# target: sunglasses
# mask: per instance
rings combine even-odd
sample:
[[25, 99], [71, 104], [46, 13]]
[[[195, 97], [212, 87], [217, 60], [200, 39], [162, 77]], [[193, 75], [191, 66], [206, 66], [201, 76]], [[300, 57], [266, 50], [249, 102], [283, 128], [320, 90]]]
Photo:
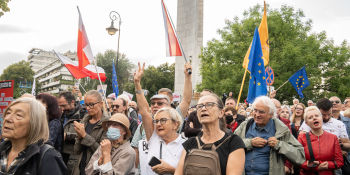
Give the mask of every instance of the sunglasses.
[[329, 101], [333, 104], [334, 103], [339, 104], [341, 102], [337, 100], [335, 101]]
[[155, 106], [156, 103], [157, 105], [158, 106], [162, 106], [162, 105], [166, 103], [164, 102], [151, 102], [151, 106]]
[[112, 108], [117, 108], [117, 109], [121, 106], [117, 105], [111, 105]]
[[95, 105], [101, 102], [97, 102], [95, 103], [87, 103], [86, 104], [85, 103], [86, 107], [93, 108], [94, 106]]

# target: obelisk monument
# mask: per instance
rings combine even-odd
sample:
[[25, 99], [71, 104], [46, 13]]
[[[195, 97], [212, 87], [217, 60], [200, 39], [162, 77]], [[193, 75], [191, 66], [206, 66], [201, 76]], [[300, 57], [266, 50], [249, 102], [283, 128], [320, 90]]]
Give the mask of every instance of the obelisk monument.
[[[192, 86], [195, 91], [196, 85], [201, 83], [200, 66], [200, 61], [199, 57], [203, 43], [203, 0], [178, 0], [177, 9], [177, 23], [176, 28], [178, 36], [183, 48], [183, 50], [187, 58], [192, 60]], [[183, 91], [184, 85], [184, 67], [185, 61], [183, 57], [177, 56], [175, 62], [175, 92], [181, 95]]]

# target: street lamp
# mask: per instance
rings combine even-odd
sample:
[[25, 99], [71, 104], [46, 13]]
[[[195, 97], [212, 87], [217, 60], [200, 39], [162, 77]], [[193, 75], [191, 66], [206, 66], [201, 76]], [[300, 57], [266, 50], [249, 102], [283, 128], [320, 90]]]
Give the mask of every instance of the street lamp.
[[[119, 31], [118, 36], [118, 41], [117, 52], [116, 67], [118, 66], [119, 49], [120, 35], [121, 18], [118, 12], [114, 11], [111, 11], [109, 15], [109, 16], [111, 20], [111, 26], [107, 28], [106, 29], [109, 35], [110, 33], [111, 37], [113, 35], [117, 32]], [[119, 20], [119, 24], [118, 28], [115, 28], [114, 25], [114, 21], [117, 21], [115, 20]], [[118, 70], [117, 68], [116, 71]]]

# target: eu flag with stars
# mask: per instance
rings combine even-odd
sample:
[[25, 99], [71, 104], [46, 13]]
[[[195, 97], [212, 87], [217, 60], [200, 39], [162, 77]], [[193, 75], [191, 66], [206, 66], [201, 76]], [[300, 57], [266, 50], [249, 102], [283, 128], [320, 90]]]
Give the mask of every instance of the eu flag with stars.
[[113, 92], [114, 92], [116, 97], [118, 97], [119, 91], [118, 87], [117, 76], [114, 62], [113, 60], [113, 67], [112, 78], [112, 82]]
[[300, 97], [300, 98], [304, 98], [302, 91], [303, 90], [310, 84], [309, 82], [305, 68], [305, 66], [304, 66], [293, 75], [289, 78], [289, 81], [295, 89]]
[[256, 28], [254, 34], [253, 42], [252, 43], [249, 57], [248, 70], [250, 73], [250, 77], [248, 93], [247, 101], [250, 103], [253, 103], [256, 97], [261, 96], [265, 96], [267, 93], [267, 87], [265, 74], [265, 70], [263, 56], [260, 39], [259, 35], [258, 28]]

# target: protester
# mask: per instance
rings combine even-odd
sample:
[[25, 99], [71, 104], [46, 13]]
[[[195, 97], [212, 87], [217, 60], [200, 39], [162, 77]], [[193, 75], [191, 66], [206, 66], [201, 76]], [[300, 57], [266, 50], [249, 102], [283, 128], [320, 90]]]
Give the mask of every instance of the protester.
[[136, 156], [134, 151], [130, 145], [129, 138], [131, 137], [131, 133], [129, 129], [130, 123], [128, 118], [124, 114], [118, 113], [102, 123], [103, 128], [107, 133], [107, 139], [102, 140], [100, 146], [91, 158], [89, 163], [86, 169], [86, 174], [101, 174], [116, 175], [118, 174], [123, 175], [134, 174], [134, 164]]
[[[172, 174], [174, 173], [181, 155], [183, 149], [182, 144], [185, 140], [177, 132], [181, 125], [183, 120], [179, 113], [174, 109], [168, 107], [159, 109], [154, 116], [154, 120], [152, 120], [152, 115], [148, 112], [149, 106], [145, 97], [143, 93], [136, 93], [136, 97], [139, 107], [139, 111], [142, 117], [143, 125], [146, 134], [146, 138], [148, 142], [148, 147], [147, 162], [150, 161], [153, 156], [160, 159], [161, 163], [152, 167], [146, 164], [146, 168], [144, 173], [141, 166], [141, 174]], [[134, 75], [135, 90], [137, 92], [142, 90], [140, 83], [144, 70], [144, 63], [142, 69], [139, 63], [138, 71]], [[158, 105], [161, 105], [166, 102], [164, 101]], [[164, 97], [168, 98], [167, 96]]]
[[289, 120], [291, 116], [291, 111], [289, 106], [287, 105], [283, 105], [281, 108], [280, 117], [284, 118]]
[[0, 144], [0, 170], [1, 174], [12, 174], [16, 175], [33, 174], [39, 174], [62, 175], [66, 174], [67, 169], [60, 154], [55, 149], [48, 145], [43, 143], [49, 140], [49, 130], [45, 107], [40, 102], [33, 98], [24, 97], [16, 100], [11, 103], [4, 112], [4, 122], [2, 130], [3, 132], [3, 136], [6, 140]]
[[304, 104], [300, 103], [296, 105], [295, 106], [295, 110], [291, 117], [291, 125], [292, 133], [295, 138], [298, 138], [299, 130], [300, 126], [302, 125], [304, 121], [304, 116], [303, 118], [304, 112], [305, 107]]
[[223, 109], [224, 111], [224, 115], [227, 127], [229, 129], [233, 132], [234, 132], [237, 127], [244, 121], [245, 121], [245, 116], [236, 113], [238, 112], [233, 107], [229, 106], [228, 106]]
[[234, 98], [230, 97], [226, 99], [225, 103], [225, 107], [230, 106], [234, 108], [236, 108], [236, 100]]
[[274, 175], [285, 174], [284, 158], [286, 158], [293, 163], [299, 165], [305, 161], [304, 151], [302, 145], [293, 136], [287, 126], [276, 117], [276, 108], [272, 100], [264, 95], [256, 98], [253, 104], [254, 114], [254, 118], [244, 122], [236, 129], [235, 133], [241, 137], [245, 144], [246, 150], [245, 173], [247, 175], [254, 174], [254, 172], [258, 172], [263, 175]]
[[342, 103], [339, 97], [335, 96], [332, 96], [332, 97], [328, 99], [331, 101], [332, 105], [332, 117], [338, 120], [342, 120], [343, 116], [340, 112], [342, 109]]
[[201, 131], [202, 130], [202, 126], [198, 119], [197, 115], [197, 111], [196, 110], [192, 112], [191, 112], [188, 117], [186, 121], [184, 132], [185, 136], [188, 138], [197, 136]]
[[74, 128], [78, 136], [75, 142], [74, 148], [74, 152], [79, 155], [79, 160], [75, 166], [73, 170], [73, 175], [85, 174], [85, 168], [90, 159], [92, 155], [97, 149], [101, 141], [106, 138], [106, 133], [102, 127], [102, 122], [108, 119], [108, 112], [103, 110], [103, 106], [102, 97], [98, 91], [94, 90], [89, 90], [85, 95], [84, 99], [88, 114], [84, 116], [80, 123], [74, 120]]
[[291, 130], [290, 121], [289, 119], [286, 119], [280, 116], [280, 115], [282, 111], [281, 104], [279, 100], [273, 98], [272, 100], [276, 108], [277, 119], [278, 118], [280, 120]]
[[113, 112], [112, 105], [114, 100], [115, 102], [115, 98], [113, 97], [107, 97], [106, 99], [108, 106], [107, 108], [107, 105], [105, 105], [105, 108], [109, 110], [107, 111], [111, 113]]
[[243, 173], [245, 156], [244, 155], [244, 144], [238, 136], [234, 134], [228, 134], [222, 131], [219, 126], [219, 121], [223, 116], [223, 104], [219, 97], [213, 94], [209, 94], [200, 98], [197, 105], [197, 114], [199, 121], [202, 125], [202, 132], [196, 137], [189, 138], [185, 143], [183, 143], [184, 150], [182, 154], [177, 168], [175, 174], [191, 174], [195, 172], [199, 174], [203, 174], [203, 172], [207, 170], [204, 167], [213, 165], [200, 164], [206, 162], [196, 162], [203, 167], [194, 169], [196, 167], [191, 167], [190, 168], [191, 164], [186, 162], [188, 157], [187, 157], [191, 152], [191, 150], [197, 149], [205, 144], [211, 144], [215, 145], [217, 149], [215, 150], [218, 154], [221, 173], [222, 175], [229, 174], [235, 174], [240, 175]]
[[350, 97], [346, 97], [346, 99], [344, 101], [344, 111], [348, 109], [350, 109]]
[[[324, 98], [319, 100], [316, 104], [317, 107], [320, 111], [322, 115], [323, 122], [322, 127], [323, 130], [335, 135], [336, 135], [343, 145], [342, 150], [346, 151], [350, 151], [350, 143], [348, 135], [346, 129], [345, 124], [342, 122], [333, 118], [332, 115], [332, 109], [333, 105], [331, 101], [328, 99]], [[299, 132], [309, 132], [311, 128], [304, 123], [303, 123], [299, 130]]]
[[[133, 117], [129, 117], [128, 114], [128, 103], [126, 99], [118, 97], [114, 102], [113, 100], [113, 104], [112, 106], [113, 110], [113, 114], [120, 113], [121, 113], [127, 116], [129, 120], [130, 124], [130, 127], [128, 127], [131, 132], [131, 138], [130, 136], [131, 140], [138, 126], [137, 120], [136, 121]], [[135, 118], [137, 119], [137, 113], [135, 112], [136, 117]]]
[[314, 104], [312, 100], [308, 100], [307, 103], [308, 107], [313, 106], [314, 106]]
[[68, 174], [71, 174], [73, 168], [78, 161], [78, 157], [79, 156], [74, 153], [74, 146], [77, 135], [77, 134], [74, 128], [74, 121], [80, 122], [80, 121], [85, 113], [85, 111], [81, 110], [80, 104], [75, 101], [75, 97], [72, 92], [66, 91], [65, 92], [61, 92], [58, 97], [58, 103], [59, 107], [63, 113], [62, 112], [61, 121], [62, 125], [63, 123], [64, 133], [64, 138], [63, 149], [61, 153], [64, 161], [66, 163], [68, 170]]
[[58, 103], [56, 97], [53, 96], [49, 94], [43, 93], [42, 93], [38, 95], [37, 94], [36, 99], [42, 102], [46, 108], [46, 111], [49, 123], [48, 122], [49, 128], [49, 139], [47, 143], [54, 147], [58, 152], [62, 151], [64, 135], [63, 127], [60, 121], [61, 113], [60, 108], [59, 110]]
[[[337, 136], [334, 135], [322, 129], [323, 122], [322, 119], [322, 115], [319, 109], [314, 106], [312, 106], [305, 109], [304, 120], [307, 125], [311, 128], [310, 132], [299, 134], [298, 141], [303, 145], [305, 152], [306, 160], [301, 166], [301, 175], [313, 174], [328, 175], [326, 174], [332, 175], [334, 170], [339, 168], [343, 166], [343, 159], [342, 154]], [[307, 134], [309, 135], [310, 141], [307, 140]], [[311, 148], [307, 145], [310, 144]]]

